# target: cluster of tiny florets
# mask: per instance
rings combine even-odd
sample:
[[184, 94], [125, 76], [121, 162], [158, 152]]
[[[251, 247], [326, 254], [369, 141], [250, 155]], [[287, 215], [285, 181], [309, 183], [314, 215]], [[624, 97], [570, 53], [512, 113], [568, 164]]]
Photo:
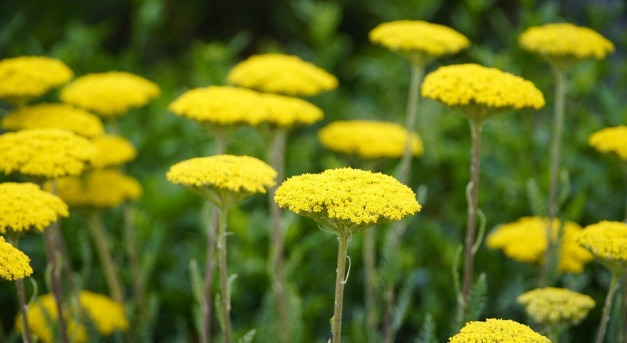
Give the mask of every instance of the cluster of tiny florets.
[[485, 322], [481, 321], [475, 321], [466, 323], [459, 333], [448, 339], [450, 343], [552, 343], [549, 339], [532, 330], [530, 327], [511, 320], [497, 319], [487, 319]]
[[567, 23], [557, 23], [529, 28], [520, 35], [519, 39], [520, 45], [523, 49], [549, 57], [568, 57], [576, 59], [602, 59], [608, 54], [614, 51], [614, 47], [613, 43], [594, 30], [586, 27], [582, 27]]
[[124, 137], [113, 135], [102, 135], [93, 138], [91, 141], [100, 152], [99, 158], [94, 162], [94, 166], [100, 168], [118, 166], [133, 160], [137, 155], [137, 151], [133, 144]]
[[627, 272], [627, 224], [622, 222], [610, 221], [601, 221], [601, 222], [587, 226], [576, 237], [577, 241], [603, 263], [617, 272], [623, 273]]
[[96, 169], [90, 171], [83, 175], [63, 178], [56, 180], [59, 197], [65, 201], [71, 207], [102, 208], [109, 208], [117, 206], [127, 201], [135, 200], [141, 196], [142, 192], [141, 184], [134, 178], [123, 174], [119, 171], [115, 169]]
[[605, 128], [595, 132], [589, 137], [588, 142], [590, 146], [603, 153], [615, 153], [622, 161], [627, 161], [627, 126], [621, 125], [621, 126]]
[[30, 265], [30, 258], [21, 251], [6, 241], [4, 237], [0, 236], [0, 278], [11, 281], [21, 279], [30, 276], [33, 272], [33, 271]]
[[323, 118], [323, 113], [321, 109], [314, 105], [302, 99], [286, 96], [267, 93], [269, 94], [262, 94], [262, 102], [258, 105], [266, 108], [266, 115], [263, 122], [282, 127], [290, 127], [298, 125], [307, 125], [315, 123]]
[[69, 81], [73, 77], [73, 73], [61, 60], [40, 56], [23, 56], [0, 60], [0, 99], [5, 99], [16, 102], [22, 102], [25, 100], [43, 95], [52, 89], [61, 85]]
[[576, 325], [580, 322], [587, 316], [589, 311], [595, 306], [595, 302], [590, 296], [562, 288], [547, 287], [532, 290], [522, 294], [517, 297], [517, 301], [524, 306], [527, 313], [535, 322], [546, 325], [553, 326], [569, 326]]
[[12, 131], [40, 128], [53, 128], [64, 129], [86, 137], [93, 137], [104, 133], [104, 127], [100, 119], [95, 115], [90, 113], [85, 110], [66, 104], [61, 104], [48, 103], [44, 104], [39, 104], [14, 110], [3, 117], [1, 122], [2, 128]]

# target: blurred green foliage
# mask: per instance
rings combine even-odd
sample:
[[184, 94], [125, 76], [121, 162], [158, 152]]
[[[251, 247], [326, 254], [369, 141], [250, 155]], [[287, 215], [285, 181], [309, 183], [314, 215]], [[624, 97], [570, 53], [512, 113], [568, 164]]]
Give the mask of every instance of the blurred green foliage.
[[[340, 78], [340, 89], [311, 99], [326, 112], [324, 122], [293, 130], [288, 139], [286, 175], [293, 175], [347, 165], [347, 159], [321, 149], [315, 133], [324, 124], [337, 119], [362, 118], [403, 122], [410, 65], [400, 56], [368, 43], [367, 32], [381, 22], [400, 19], [420, 19], [451, 26], [469, 37], [473, 46], [463, 53], [438, 61], [428, 72], [444, 64], [474, 62], [503, 69], [533, 81], [544, 93], [548, 104], [543, 110], [499, 114], [485, 125], [479, 205], [487, 217], [487, 229], [536, 212], [529, 190], [534, 184], [542, 200], [548, 189], [548, 143], [551, 135], [553, 80], [549, 64], [517, 47], [517, 35], [527, 27], [552, 22], [569, 22], [593, 28], [614, 42], [618, 50], [604, 61], [584, 62], [570, 73], [562, 166], [568, 176], [569, 193], [560, 217], [586, 225], [602, 220], [623, 220], [627, 182], [615, 159], [595, 152], [587, 144], [587, 136], [600, 128], [627, 123], [627, 64], [624, 57], [627, 44], [627, 5], [621, 0], [584, 1], [412, 0], [340, 0], [336, 1], [284, 0], [199, 1], [143, 0], [125, 1], [25, 0], [0, 2], [0, 57], [48, 55], [62, 59], [78, 74], [124, 69], [159, 83], [163, 94], [146, 107], [133, 111], [119, 121], [120, 132], [136, 145], [140, 156], [127, 166], [127, 172], [141, 180], [145, 195], [133, 205], [143, 262], [154, 266], [147, 283], [155, 315], [147, 340], [158, 342], [196, 342], [192, 315], [193, 301], [189, 270], [190, 260], [204, 261], [206, 237], [201, 199], [164, 179], [168, 167], [181, 160], [212, 153], [213, 139], [199, 126], [169, 113], [166, 106], [183, 91], [195, 87], [224, 83], [229, 68], [252, 53], [276, 51], [298, 55], [325, 68]], [[451, 334], [455, 303], [451, 271], [456, 248], [462, 241], [466, 212], [464, 190], [469, 177], [469, 132], [466, 120], [437, 103], [422, 100], [416, 127], [425, 144], [425, 155], [415, 160], [410, 185], [428, 190], [422, 212], [410, 219], [397, 262], [412, 290], [408, 297], [406, 320], [399, 327], [398, 342], [411, 342], [421, 336], [422, 342], [444, 341]], [[254, 197], [229, 213], [230, 271], [238, 275], [233, 288], [232, 315], [237, 338], [256, 328], [256, 342], [266, 342], [272, 315], [267, 268], [269, 222], [266, 197]], [[304, 342], [325, 341], [329, 336], [328, 322], [332, 312], [336, 247], [333, 236], [318, 229], [314, 222], [286, 212], [288, 277], [295, 304], [302, 310], [301, 337]], [[474, 268], [487, 275], [488, 303], [481, 317], [502, 317], [526, 322], [522, 308], [514, 302], [517, 295], [536, 285], [537, 268], [503, 258], [500, 252], [480, 248]], [[560, 284], [591, 294], [598, 304], [588, 319], [569, 333], [578, 342], [589, 342], [596, 328], [609, 278], [607, 271], [592, 262], [584, 274], [562, 277]], [[360, 237], [354, 237], [348, 250], [354, 264], [345, 292], [345, 342], [361, 342], [363, 313], [363, 278]], [[62, 224], [76, 264], [86, 288], [107, 292], [78, 213]], [[251, 129], [241, 129], [233, 135], [227, 152], [263, 157], [267, 143]], [[2, 283], [0, 287], [0, 319], [5, 333], [11, 331], [17, 309], [13, 286]], [[46, 268], [40, 237], [27, 237], [22, 244], [37, 272]], [[122, 214], [119, 209], [106, 213], [115, 251], [122, 251]], [[607, 340], [613, 343], [622, 323], [616, 315]], [[383, 171], [394, 174], [396, 163], [388, 162]], [[129, 270], [122, 276], [130, 286]], [[44, 283], [39, 272], [40, 293]], [[45, 100], [57, 99], [53, 92]]]

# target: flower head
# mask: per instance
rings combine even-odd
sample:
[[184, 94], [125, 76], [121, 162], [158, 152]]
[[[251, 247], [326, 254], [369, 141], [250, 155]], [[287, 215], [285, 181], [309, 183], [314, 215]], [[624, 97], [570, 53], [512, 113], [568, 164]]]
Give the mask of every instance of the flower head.
[[63, 88], [60, 95], [62, 101], [71, 104], [87, 109], [105, 117], [115, 117], [123, 115], [131, 109], [140, 107], [145, 105], [160, 94], [160, 90], [158, 85], [137, 75], [126, 72], [115, 71], [111, 72], [88, 74], [77, 78], [72, 82]]
[[249, 156], [218, 155], [207, 157], [195, 158], [177, 163], [170, 168], [166, 176], [170, 182], [184, 186], [201, 195], [220, 206], [230, 207], [235, 203], [256, 193], [266, 193], [266, 190], [275, 184], [276, 171], [261, 160]]
[[[330, 150], [349, 155], [355, 155], [360, 158], [367, 159], [390, 158], [397, 158], [402, 156], [404, 152], [406, 142], [408, 138], [407, 130], [403, 127], [394, 123], [360, 120], [350, 120], [346, 121], [337, 121], [333, 122], [321, 129], [318, 133], [318, 138], [322, 145]], [[414, 155], [418, 156], [423, 153], [423, 148], [422, 141], [414, 132], [412, 135], [412, 151]]]
[[73, 77], [73, 73], [61, 60], [40, 56], [24, 56], [0, 60], [0, 95], [0, 99], [4, 99], [18, 103], [27, 101], [28, 99], [40, 96], [57, 87], [69, 81]]
[[69, 177], [58, 179], [57, 184], [59, 197], [65, 201], [71, 207], [108, 208], [115, 207], [127, 201], [135, 200], [141, 196], [142, 188], [139, 182], [134, 178], [123, 174], [117, 170], [113, 169], [94, 169], [80, 176]]
[[598, 259], [616, 273], [627, 273], [627, 224], [622, 222], [610, 221], [601, 221], [601, 222], [587, 226], [584, 230], [579, 233], [576, 238], [579, 243], [588, 250]]
[[[546, 231], [549, 223], [548, 219], [539, 217], [523, 217], [512, 223], [504, 224], [498, 227], [487, 237], [486, 244], [491, 249], [502, 249], [505, 255], [515, 260], [527, 263], [543, 263], [547, 246], [546, 237]], [[560, 224], [556, 219], [551, 226], [552, 230], [552, 239], [556, 240], [561, 236], [558, 265], [558, 270], [562, 272], [581, 273], [585, 265], [594, 257], [576, 242], [576, 235], [582, 230], [580, 226], [572, 222], [566, 222], [559, 233]]]
[[429, 74], [425, 78], [421, 88], [422, 96], [438, 101], [448, 106], [458, 109], [463, 115], [475, 120], [482, 120], [495, 113], [506, 110], [527, 108], [540, 109], [545, 105], [543, 94], [529, 81], [509, 73], [475, 64], [460, 64], [458, 65], [444, 66]]
[[383, 23], [374, 28], [369, 34], [370, 41], [383, 46], [393, 51], [399, 52], [408, 57], [410, 60], [421, 63], [426, 60], [456, 53], [469, 46], [469, 41], [465, 36], [451, 28], [441, 25], [418, 20], [401, 20]]
[[101, 154], [97, 148], [87, 139], [66, 130], [58, 129], [32, 129], [10, 133], [6, 133], [0, 136], [0, 170], [6, 174], [17, 173], [27, 176], [43, 179], [53, 179], [70, 175], [78, 175], [93, 164]]
[[87, 315], [90, 322], [92, 322], [98, 331], [103, 336], [109, 336], [116, 331], [125, 331], [129, 328], [129, 324], [125, 314], [123, 305], [103, 295], [87, 291], [81, 291], [79, 295], [79, 300], [81, 307]]
[[304, 100], [297, 98], [273, 94], [262, 94], [262, 101], [263, 105], [266, 109], [266, 115], [263, 121], [272, 125], [283, 127], [289, 127], [299, 125], [308, 125], [323, 119], [323, 113], [321, 109], [314, 105]]
[[600, 152], [605, 153], [615, 153], [622, 161], [627, 161], [627, 126], [621, 125], [621, 126], [605, 128], [595, 132], [589, 137], [588, 142], [590, 145]]
[[552, 343], [549, 339], [532, 330], [530, 327], [511, 320], [497, 319], [488, 319], [484, 322], [480, 321], [475, 321], [466, 323], [459, 333], [449, 339], [449, 343], [541, 343]]
[[99, 158], [94, 163], [94, 167], [102, 168], [114, 166], [118, 166], [133, 160], [137, 155], [137, 151], [131, 142], [121, 136], [109, 135], [102, 135], [92, 139], [92, 142], [101, 153]]
[[228, 82], [235, 85], [271, 93], [276, 93], [295, 96], [312, 96], [327, 91], [335, 89], [339, 83], [336, 78], [322, 69], [293, 55], [277, 54], [263, 54], [252, 56], [236, 65], [230, 72], [227, 78]]
[[28, 129], [43, 128], [55, 128], [64, 129], [85, 137], [92, 137], [103, 134], [104, 130], [104, 126], [98, 117], [84, 110], [65, 104], [39, 104], [14, 110], [3, 117], [1, 123], [2, 128], [13, 131]]
[[21, 251], [6, 241], [4, 237], [0, 236], [0, 278], [11, 281], [21, 279], [30, 276], [33, 272], [33, 271], [30, 265], [30, 258]]
[[262, 104], [261, 95], [254, 91], [241, 88], [221, 86], [212, 86], [204, 88], [198, 88], [187, 91], [169, 105], [169, 110], [175, 114], [198, 122], [210, 126], [224, 126], [241, 125], [245, 124], [254, 126], [259, 124], [267, 115], [267, 110]]
[[419, 211], [420, 207], [412, 190], [392, 177], [384, 174], [349, 168], [342, 168], [323, 171], [318, 174], [304, 174], [290, 178], [278, 187], [274, 199], [279, 206], [301, 215], [311, 218], [324, 224], [337, 233], [354, 233], [376, 224], [396, 221]]
[[595, 302], [590, 296], [582, 294], [562, 288], [547, 287], [532, 290], [518, 296], [517, 301], [525, 306], [526, 312], [535, 322], [551, 326], [569, 326], [576, 325], [580, 322], [587, 316], [589, 311], [595, 306]]
[[0, 234], [5, 235], [17, 235], [24, 232], [32, 230], [41, 232], [51, 224], [63, 217], [67, 217], [69, 214], [67, 205], [58, 197], [52, 194], [42, 190], [36, 185], [32, 183], [18, 183], [6, 182], [0, 184]]

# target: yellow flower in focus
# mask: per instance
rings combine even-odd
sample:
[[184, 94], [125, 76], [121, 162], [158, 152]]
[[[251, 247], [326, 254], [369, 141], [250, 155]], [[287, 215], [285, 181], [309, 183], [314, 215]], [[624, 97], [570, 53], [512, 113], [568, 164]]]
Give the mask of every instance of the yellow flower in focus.
[[622, 161], [627, 161], [627, 126], [621, 126], [605, 128], [594, 133], [588, 138], [588, 144], [600, 152], [605, 153], [615, 153]]
[[33, 271], [30, 265], [30, 258], [21, 251], [6, 241], [4, 237], [0, 236], [0, 278], [11, 281], [21, 279], [30, 276], [33, 272]]
[[486, 319], [486, 321], [475, 321], [466, 323], [459, 333], [448, 339], [450, 343], [551, 343], [551, 340], [532, 330], [530, 327], [511, 320], [497, 319]]
[[15, 173], [41, 179], [52, 179], [72, 175], [78, 175], [93, 164], [99, 157], [100, 153], [96, 147], [87, 139], [64, 129], [31, 129], [0, 135], [0, 170], [6, 174]]
[[252, 56], [236, 65], [227, 76], [228, 82], [234, 85], [254, 89], [265, 92], [282, 94], [294, 96], [313, 96], [323, 92], [335, 89], [338, 85], [337, 79], [332, 75], [311, 63], [307, 62], [296, 56], [283, 54], [262, 54]]
[[[330, 150], [349, 155], [354, 155], [360, 158], [367, 159], [390, 158], [402, 157], [407, 139], [407, 130], [402, 126], [394, 123], [360, 120], [349, 120], [347, 121], [335, 121], [322, 128], [318, 133], [318, 139], [324, 147]], [[423, 145], [418, 135], [412, 133], [412, 151], [415, 156], [423, 155]]]
[[58, 194], [70, 207], [109, 208], [117, 206], [127, 201], [135, 200], [141, 196], [142, 192], [142, 188], [139, 182], [134, 178], [123, 174], [119, 171], [114, 169], [96, 169], [79, 176], [62, 178], [57, 180]]
[[22, 103], [26, 102], [31, 98], [38, 97], [59, 86], [69, 81], [73, 77], [73, 73], [61, 60], [40, 56], [23, 56], [0, 60], [0, 99], [4, 99], [16, 103]]
[[2, 118], [1, 125], [3, 129], [14, 131], [39, 128], [53, 128], [64, 129], [85, 137], [92, 137], [103, 134], [104, 130], [104, 126], [98, 117], [84, 110], [65, 104], [50, 104], [40, 104], [27, 107], [19, 108], [9, 113]]
[[588, 250], [598, 259], [615, 273], [623, 274], [627, 273], [627, 224], [622, 222], [610, 221], [601, 221], [601, 222], [587, 226], [584, 230], [579, 233], [576, 238], [579, 243]]
[[543, 94], [535, 87], [533, 83], [522, 78], [495, 68], [489, 68], [474, 64], [461, 64], [441, 67], [426, 76], [421, 88], [421, 96], [438, 101], [448, 106], [456, 108], [464, 115], [471, 119], [481, 121], [495, 113], [506, 110], [529, 108], [540, 109], [545, 105]]
[[72, 82], [64, 87], [60, 93], [60, 97], [62, 101], [94, 112], [104, 117], [115, 117], [123, 115], [131, 109], [140, 107], [145, 105], [150, 101], [159, 96], [160, 90], [157, 84], [137, 75], [128, 72], [112, 71], [112, 72], [88, 74], [77, 78]]
[[273, 125], [283, 127], [290, 127], [298, 125], [307, 125], [315, 123], [323, 118], [323, 113], [321, 109], [314, 105], [304, 100], [297, 98], [273, 94], [261, 94], [263, 106], [267, 109], [266, 116], [262, 121]]
[[[489, 249], [502, 249], [504, 254], [508, 257], [521, 262], [538, 264], [543, 263], [547, 246], [546, 237], [546, 232], [548, 225], [548, 219], [539, 217], [523, 217], [512, 223], [500, 225], [487, 237], [486, 243]], [[574, 222], [566, 222], [562, 228], [559, 255], [558, 268], [559, 272], [581, 273], [585, 265], [593, 259], [592, 255], [577, 243], [576, 236], [583, 229]], [[552, 239], [557, 240], [560, 224], [556, 219], [552, 226]]]
[[407, 57], [413, 62], [418, 63], [423, 63], [428, 60], [450, 54], [456, 53], [468, 47], [471, 42], [463, 35], [450, 27], [418, 20], [400, 20], [380, 24], [369, 33], [369, 38], [371, 42], [381, 45], [392, 51], [401, 53]]
[[587, 316], [589, 311], [595, 306], [595, 302], [590, 296], [582, 294], [562, 288], [547, 287], [532, 290], [522, 294], [517, 297], [517, 301], [524, 306], [527, 313], [536, 323], [552, 326], [570, 326], [577, 325]]
[[207, 157], [195, 158], [180, 162], [172, 166], [167, 173], [166, 178], [172, 183], [184, 186], [222, 207], [227, 207], [256, 193], [266, 193], [266, 190], [275, 184], [276, 171], [265, 163], [257, 158], [246, 156], [221, 155]]
[[137, 152], [133, 144], [124, 137], [112, 135], [103, 135], [93, 138], [91, 141], [101, 153], [99, 158], [94, 162], [94, 166], [98, 168], [102, 168], [121, 165], [130, 161], [136, 158]]
[[63, 217], [68, 217], [69, 214], [67, 205], [58, 197], [52, 194], [42, 190], [36, 185], [32, 183], [18, 183], [6, 182], [0, 184], [0, 234], [14, 236], [30, 230], [41, 232], [51, 224]]
[[221, 86], [212, 86], [204, 88], [198, 88], [187, 91], [169, 105], [169, 110], [175, 114], [182, 117], [193, 120], [210, 127], [215, 126], [222, 126], [241, 125], [245, 124], [254, 126], [258, 124], [267, 117], [267, 110], [262, 104], [261, 95], [254, 91], [241, 88]]
[[311, 218], [327, 226], [337, 233], [354, 233], [376, 224], [396, 221], [419, 211], [421, 207], [416, 200], [415, 195], [411, 189], [390, 176], [378, 173], [349, 168], [342, 168], [323, 171], [318, 174], [304, 174], [292, 177], [281, 184], [276, 191], [274, 199], [280, 208], [285, 208], [300, 215]]

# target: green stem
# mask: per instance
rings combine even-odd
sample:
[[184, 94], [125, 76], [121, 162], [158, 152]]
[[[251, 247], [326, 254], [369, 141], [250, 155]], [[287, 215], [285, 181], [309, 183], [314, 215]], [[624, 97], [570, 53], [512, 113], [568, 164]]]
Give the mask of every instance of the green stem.
[[218, 213], [218, 230], [217, 243], [216, 247], [218, 251], [218, 259], [220, 275], [221, 294], [223, 325], [224, 325], [223, 330], [225, 343], [231, 343], [230, 303], [230, 294], [228, 286], [227, 254], [227, 242], [226, 223], [228, 210], [225, 208], [219, 208]]
[[612, 275], [609, 287], [608, 292], [604, 306], [598, 332], [596, 338], [595, 343], [603, 343], [605, 336], [607, 325], [609, 321], [611, 309], [612, 307], [613, 299], [618, 287], [620, 278], [617, 272], [612, 271]]
[[560, 329], [555, 325], [551, 325], [548, 329], [547, 337], [548, 337], [551, 342], [552, 343], [559, 343]]
[[341, 343], [341, 337], [342, 312], [343, 302], [343, 294], [346, 281], [346, 265], [348, 244], [349, 234], [343, 232], [343, 233], [338, 236], [339, 243], [337, 264], [335, 293], [334, 310], [334, 315], [332, 319], [332, 333], [333, 339], [332, 343]]
[[113, 259], [109, 243], [109, 239], [106, 233], [100, 212], [96, 210], [91, 210], [88, 215], [88, 228], [95, 245], [103, 271], [112, 299], [120, 303], [124, 303], [124, 294], [122, 285], [118, 275], [118, 269]]
[[[377, 328], [377, 310], [375, 307], [376, 285], [377, 279], [376, 256], [376, 230], [372, 228], [364, 231], [363, 251], [363, 255], [365, 275], [365, 288], [364, 292], [366, 311], [366, 332], [368, 333]], [[365, 336], [369, 341], [370, 339], [369, 335]]]
[[405, 127], [408, 133], [402, 158], [400, 164], [398, 178], [401, 183], [407, 184], [409, 181], [409, 176], [411, 168], [411, 163], [413, 155], [412, 147], [413, 139], [412, 134], [414, 133], [415, 121], [420, 97], [419, 96], [419, 87], [422, 81], [424, 74], [424, 66], [417, 64], [411, 64], [411, 68], [410, 85], [406, 110]]
[[148, 307], [145, 296], [144, 282], [142, 279], [140, 262], [137, 251], [136, 232], [134, 214], [133, 209], [126, 203], [123, 208], [124, 223], [123, 227], [124, 233], [125, 248], [131, 266], [135, 300], [138, 317], [138, 329], [142, 331], [141, 334], [145, 337], [142, 330], [145, 330], [148, 320]]
[[51, 285], [52, 291], [55, 301], [58, 317], [59, 332], [61, 337], [61, 342], [66, 343], [70, 342], [67, 335], [64, 308], [63, 310], [64, 299], [61, 278], [61, 266], [59, 262], [63, 260], [61, 254], [58, 250], [58, 238], [56, 234], [59, 230], [54, 230], [53, 227], [58, 225], [57, 221], [44, 231], [44, 240], [47, 259], [50, 266], [51, 278]]
[[[32, 342], [30, 327], [28, 322], [27, 311], [27, 306], [24, 287], [23, 279], [17, 279], [15, 281], [18, 298], [22, 320], [22, 337], [24, 342], [28, 343]], [[18, 237], [7, 237], [8, 242], [13, 245], [17, 249], [18, 247]]]

